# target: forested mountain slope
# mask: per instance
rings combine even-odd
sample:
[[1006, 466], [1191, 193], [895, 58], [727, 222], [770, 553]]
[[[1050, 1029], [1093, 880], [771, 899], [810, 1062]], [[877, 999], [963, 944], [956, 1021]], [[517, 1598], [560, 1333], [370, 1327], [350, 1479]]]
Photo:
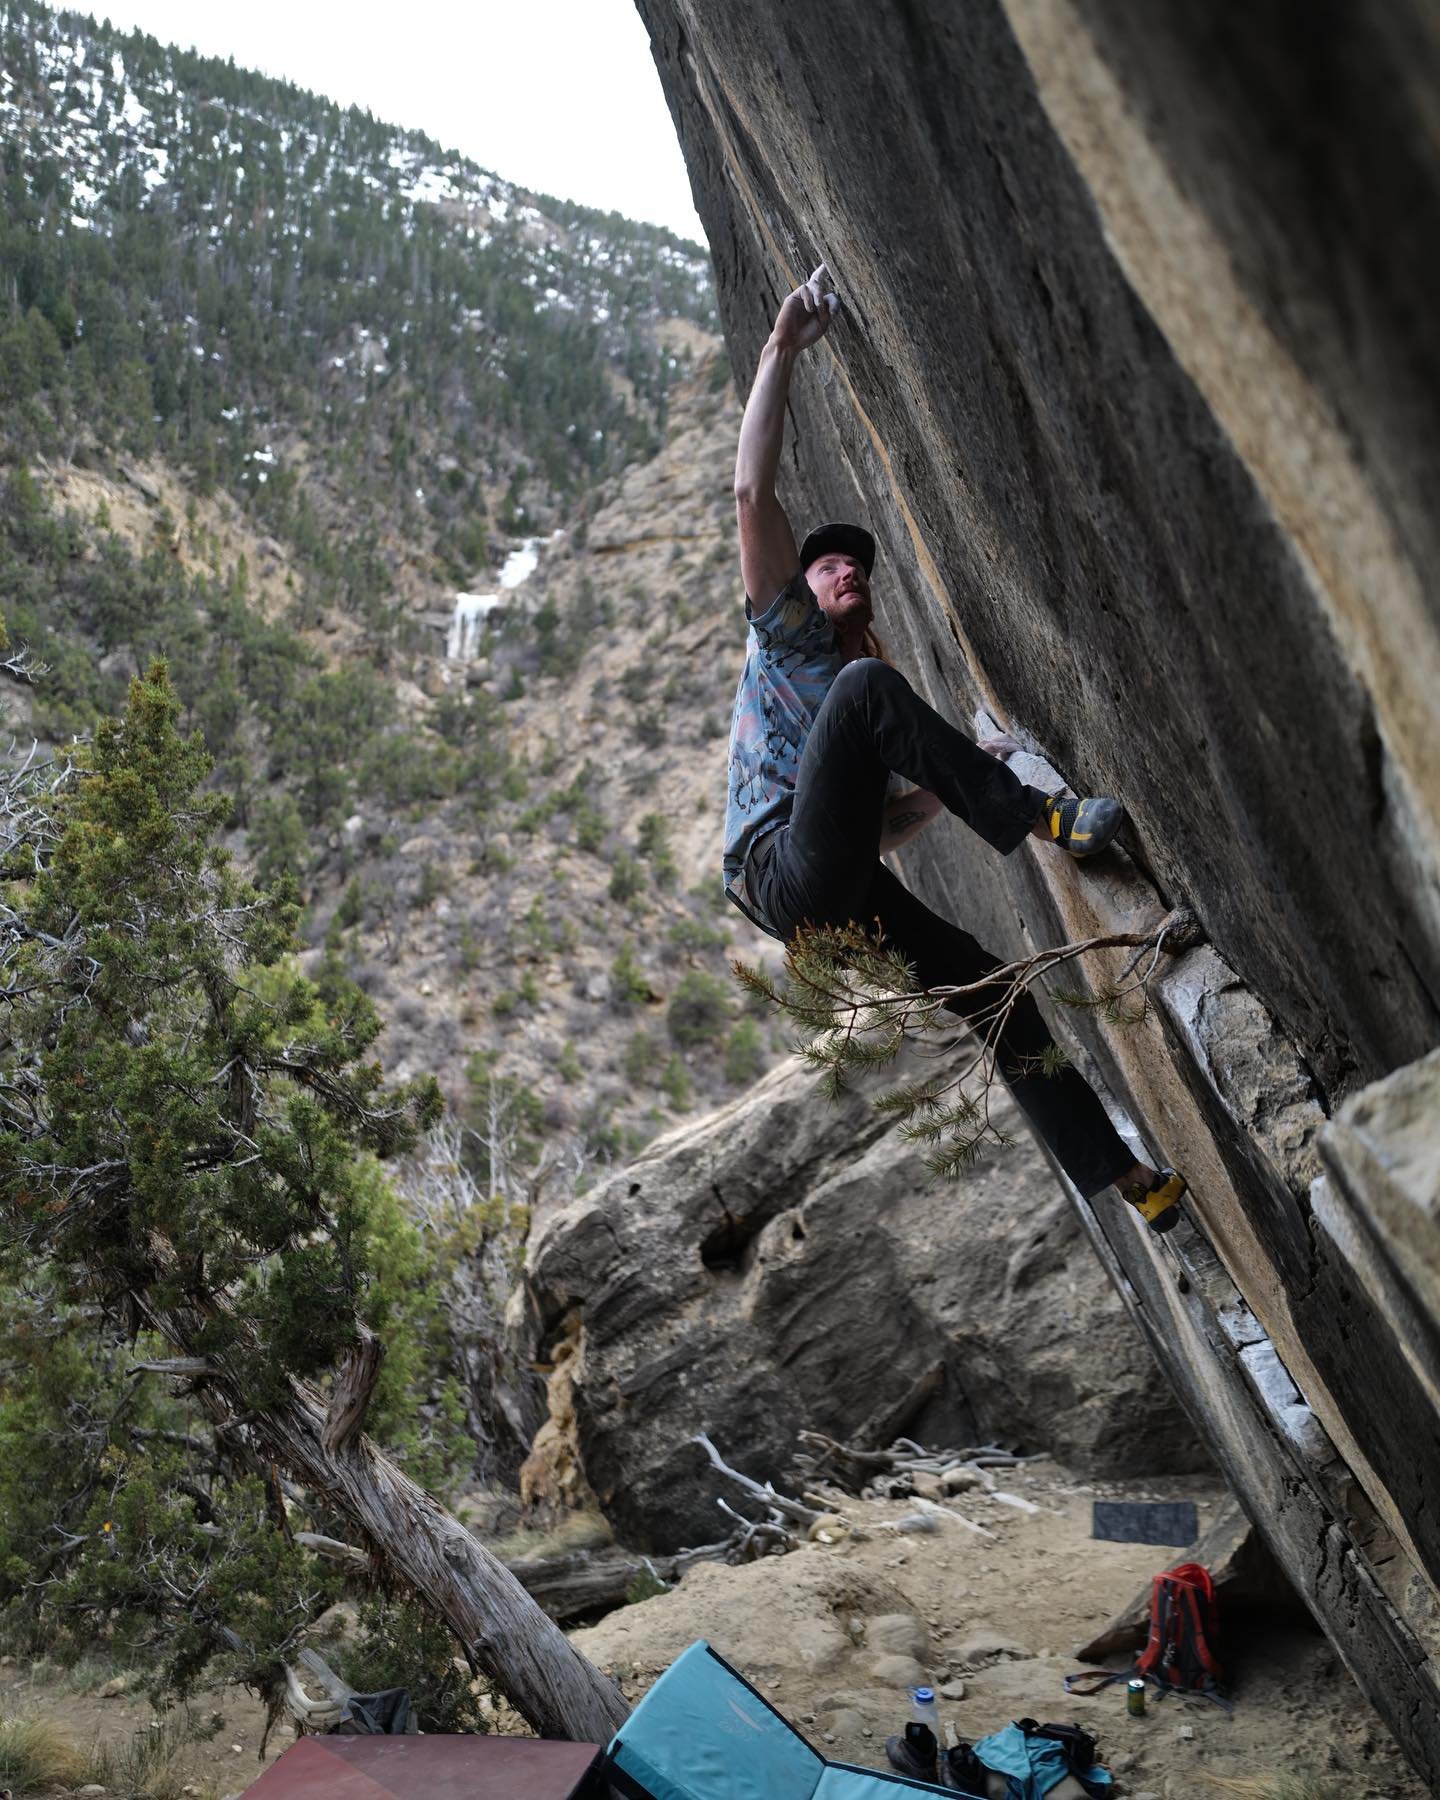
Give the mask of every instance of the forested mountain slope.
[[[239, 497], [257, 531], [291, 547], [295, 622], [314, 622], [332, 606], [361, 620], [377, 653], [408, 642], [403, 603], [468, 585], [487, 567], [487, 535], [550, 524], [587, 484], [656, 449], [679, 360], [656, 329], [663, 320], [713, 321], [707, 257], [667, 232], [527, 193], [433, 143], [279, 82], [22, 0], [0, 5], [0, 311], [0, 430], [9, 458], [164, 457], [202, 498], [214, 487]], [[41, 648], [81, 622], [33, 591], [12, 608], [12, 622]], [[114, 694], [67, 668], [50, 700], [106, 704]]]
[[[468, 1060], [534, 1042], [536, 963], [560, 956], [576, 991], [658, 1010], [694, 957], [706, 962], [705, 1031], [723, 1046], [730, 1009], [714, 988], [728, 935], [709, 922], [718, 812], [697, 838], [690, 782], [714, 785], [732, 672], [722, 657], [646, 675], [669, 632], [732, 600], [727, 460], [733, 435], [726, 365], [715, 357], [709, 258], [665, 231], [528, 193], [430, 142], [295, 87], [24, 0], [0, 6], [0, 145], [6, 202], [0, 225], [0, 580], [9, 635], [45, 664], [44, 679], [5, 700], [7, 723], [55, 741], [120, 708], [128, 680], [163, 653], [233, 804], [234, 842], [267, 878], [289, 872], [310, 904], [308, 930], [345, 939], [368, 982], [397, 1003], [385, 1058], [434, 1069], [459, 1094]], [[693, 1093], [674, 1041], [605, 1099], [599, 1151], [612, 1155]], [[466, 666], [446, 655], [457, 592], [494, 590], [507, 551], [557, 533], [533, 578], [465, 642]], [[576, 819], [584, 899], [541, 906], [528, 884]], [[672, 978], [648, 972], [647, 897], [673, 908], [700, 882], [691, 926], [670, 921]], [[411, 993], [409, 958], [446, 917], [460, 988], [448, 977]], [[621, 1018], [615, 1034], [565, 1029], [550, 1056], [578, 1035], [612, 1062], [640, 1027]], [[653, 794], [614, 779], [632, 753], [651, 766]], [[572, 1075], [561, 1119], [600, 1117]], [[587, 755], [570, 761], [578, 706], [594, 709]], [[757, 1067], [751, 1026], [731, 1067]], [[685, 845], [671, 852], [666, 820], [683, 816]], [[529, 926], [505, 923], [514, 893]]]
[[[532, 195], [412, 135], [284, 85], [79, 18], [3, 0], [0, 35], [0, 615], [33, 680], [0, 688], [0, 724], [40, 759], [123, 709], [130, 680], [167, 657], [183, 731], [199, 731], [230, 810], [224, 845], [265, 884], [288, 882], [300, 911], [284, 979], [311, 977], [341, 1018], [380, 1014], [376, 1059], [393, 1078], [438, 1076], [450, 1107], [404, 1166], [359, 1162], [337, 1214], [363, 1268], [304, 1316], [383, 1320], [387, 1367], [367, 1420], [376, 1443], [435, 1494], [481, 1487], [488, 1518], [538, 1423], [538, 1383], [505, 1328], [531, 1210], [586, 1183], [675, 1118], [742, 1087], [775, 1059], [777, 1034], [742, 1008], [724, 974], [733, 934], [718, 889], [723, 740], [740, 649], [730, 476], [737, 411], [713, 325], [708, 258], [669, 233]], [[42, 1257], [26, 1188], [6, 1177], [0, 1267], [0, 1609], [5, 1633], [31, 1653], [66, 1636], [74, 1653], [114, 1608], [135, 1666], [185, 1684], [240, 1631], [239, 1669], [273, 1664], [276, 1617], [245, 1623], [226, 1572], [240, 1540], [258, 1547], [245, 1581], [300, 1580], [313, 1614], [334, 1585], [314, 1556], [276, 1552], [276, 1512], [185, 1401], [130, 1380], [135, 1319], [117, 1324], [92, 1272]], [[158, 1507], [172, 1556], [209, 1571], [217, 1603], [191, 1637], [174, 1637], [173, 1595], [146, 1557], [111, 1567], [81, 1549], [115, 1528], [154, 1544]], [[308, 1229], [271, 1236], [253, 1268], [259, 1288], [310, 1241]], [[335, 1535], [328, 1505], [291, 1485], [280, 1509]], [[428, 1625], [406, 1657], [446, 1668], [454, 1643]], [[166, 1037], [142, 1006], [122, 1056]], [[25, 1109], [3, 1116], [6, 1154], [37, 1128]], [[54, 1048], [20, 1049], [13, 1030], [0, 1046], [8, 1069]], [[26, 870], [7, 864], [7, 901], [26, 904]], [[451, 635], [462, 595], [473, 627]]]

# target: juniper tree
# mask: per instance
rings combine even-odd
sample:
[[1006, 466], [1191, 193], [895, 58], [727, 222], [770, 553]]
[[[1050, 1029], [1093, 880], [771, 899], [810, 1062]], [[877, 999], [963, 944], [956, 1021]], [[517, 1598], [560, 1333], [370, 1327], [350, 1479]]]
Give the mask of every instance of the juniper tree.
[[[256, 1471], [242, 1441], [209, 1425], [197, 1402], [172, 1397], [168, 1383], [133, 1376], [135, 1362], [164, 1357], [168, 1346], [148, 1333], [132, 1341], [92, 1304], [66, 1302], [61, 1278], [49, 1264], [0, 1257], [0, 1627], [7, 1642], [66, 1661], [93, 1657], [99, 1644], [120, 1667], [137, 1670], [158, 1707], [188, 1699], [201, 1682], [242, 1682], [279, 1700], [285, 1671], [332, 1600], [361, 1584], [373, 1593], [368, 1564], [339, 1545], [347, 1527], [323, 1496], [304, 1492], [269, 1467]], [[383, 1331], [387, 1352], [366, 1426], [432, 1492], [447, 1491], [476, 1455], [464, 1430], [464, 1393], [452, 1377], [433, 1393], [443, 1287], [434, 1277], [454, 1231], [435, 1244], [417, 1229], [379, 1164], [368, 1165], [374, 1213], [367, 1234], [379, 1271], [364, 1300], [367, 1320]], [[462, 1730], [480, 1722], [476, 1696], [454, 1680], [455, 1641], [433, 1614], [425, 1662], [412, 1664], [407, 1677], [425, 1729]], [[347, 1646], [347, 1677], [362, 1690], [388, 1685], [386, 1645], [364, 1631]], [[402, 1616], [408, 1601], [398, 1586], [374, 1622]], [[416, 1392], [436, 1400], [417, 1417]]]
[[273, 1468], [320, 1497], [382, 1572], [409, 1586], [456, 1634], [468, 1658], [542, 1732], [604, 1738], [625, 1713], [618, 1691], [583, 1660], [504, 1569], [367, 1439], [361, 1428], [379, 1377], [384, 1344], [367, 1322], [367, 1160], [407, 1149], [440, 1112], [432, 1080], [387, 1087], [371, 1053], [381, 1022], [364, 995], [333, 972], [310, 982], [291, 965], [296, 907], [284, 890], [263, 892], [244, 879], [213, 840], [228, 803], [205, 788], [209, 762], [198, 740], [179, 735], [179, 704], [162, 663], [132, 685], [125, 717], [104, 725], [49, 789], [11, 785], [11, 829], [0, 841], [0, 997], [0, 1233], [5, 1253], [54, 1270], [65, 1302], [91, 1305], [164, 1343], [166, 1356], [140, 1358], [137, 1369], [176, 1381], [257, 1471]]

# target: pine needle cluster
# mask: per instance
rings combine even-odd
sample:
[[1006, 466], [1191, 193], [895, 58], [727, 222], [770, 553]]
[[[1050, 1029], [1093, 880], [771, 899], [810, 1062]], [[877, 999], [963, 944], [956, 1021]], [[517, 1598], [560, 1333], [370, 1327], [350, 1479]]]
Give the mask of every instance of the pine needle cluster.
[[928, 1029], [941, 1002], [917, 990], [914, 971], [882, 937], [851, 925], [810, 927], [796, 934], [787, 949], [782, 980], [776, 981], [765, 969], [736, 960], [732, 967], [742, 986], [785, 1014], [803, 1033], [796, 1050], [822, 1074], [821, 1091], [829, 1098], [839, 1097], [850, 1074], [893, 1062], [909, 1033]]
[[[946, 991], [920, 988], [914, 970], [880, 932], [868, 932], [853, 924], [805, 928], [790, 941], [779, 981], [763, 969], [738, 961], [732, 966], [743, 987], [783, 1013], [801, 1032], [794, 1049], [820, 1076], [820, 1092], [836, 1100], [857, 1075], [893, 1064], [907, 1043], [931, 1039], [956, 1023], [944, 1010]], [[983, 1087], [978, 1097], [964, 1085], [970, 1067], [960, 1074], [931, 1074], [884, 1090], [872, 1104], [898, 1121], [905, 1137], [926, 1147], [928, 1167], [939, 1177], [952, 1177], [974, 1160], [984, 1140], [1005, 1141], [991, 1121]]]
[[[999, 1072], [1000, 1041], [1014, 1007], [1033, 983], [1055, 968], [1095, 951], [1134, 947], [1137, 953], [1119, 979], [1088, 993], [1077, 989], [1055, 994], [1062, 1003], [1096, 1012], [1109, 1024], [1133, 1027], [1148, 1015], [1147, 987], [1163, 949], [1188, 947], [1196, 941], [1196, 929], [1189, 915], [1171, 913], [1150, 932], [1115, 934], [1049, 948], [994, 970], [969, 985], [920, 987], [914, 969], [882, 933], [850, 924], [804, 927], [788, 941], [781, 977], [737, 959], [731, 968], [744, 989], [786, 1016], [799, 1030], [795, 1051], [820, 1074], [820, 1092], [833, 1101], [855, 1075], [892, 1064], [907, 1044], [934, 1049], [963, 1019], [973, 1032], [973, 1053], [955, 1066], [887, 1089], [874, 1099], [875, 1108], [897, 1120], [905, 1137], [926, 1147], [928, 1168], [939, 1178], [952, 1178], [970, 1165], [986, 1142], [1006, 1142], [991, 1116], [990, 1100]], [[1036, 1072], [1053, 1077], [1069, 1064], [1064, 1048], [1051, 1042], [1033, 1061]], [[1135, 970], [1149, 952], [1148, 966], [1137, 976]]]

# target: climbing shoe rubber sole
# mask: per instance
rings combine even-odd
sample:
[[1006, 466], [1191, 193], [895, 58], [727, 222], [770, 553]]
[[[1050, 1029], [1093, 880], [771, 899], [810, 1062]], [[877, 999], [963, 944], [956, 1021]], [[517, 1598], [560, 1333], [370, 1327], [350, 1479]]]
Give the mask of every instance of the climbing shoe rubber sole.
[[1111, 843], [1125, 818], [1124, 808], [1118, 800], [1103, 796], [1084, 798], [1056, 795], [1047, 800], [1044, 816], [1046, 828], [1052, 841], [1079, 861], [1097, 855]]
[[1178, 1203], [1188, 1191], [1188, 1185], [1184, 1177], [1174, 1170], [1167, 1168], [1159, 1171], [1157, 1181], [1144, 1193], [1122, 1190], [1122, 1196], [1146, 1221], [1152, 1231], [1165, 1234], [1179, 1222]]

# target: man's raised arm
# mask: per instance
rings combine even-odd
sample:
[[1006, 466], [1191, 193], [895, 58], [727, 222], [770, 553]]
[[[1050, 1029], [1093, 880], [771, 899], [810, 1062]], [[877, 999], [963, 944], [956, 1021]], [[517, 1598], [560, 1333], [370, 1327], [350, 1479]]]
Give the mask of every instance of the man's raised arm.
[[829, 289], [829, 274], [822, 262], [806, 283], [792, 292], [782, 304], [769, 340], [763, 349], [742, 422], [737, 453], [735, 489], [742, 575], [747, 593], [758, 612], [766, 608], [798, 571], [798, 551], [792, 527], [774, 492], [781, 452], [790, 379], [795, 356], [823, 336], [839, 307], [838, 297]]

